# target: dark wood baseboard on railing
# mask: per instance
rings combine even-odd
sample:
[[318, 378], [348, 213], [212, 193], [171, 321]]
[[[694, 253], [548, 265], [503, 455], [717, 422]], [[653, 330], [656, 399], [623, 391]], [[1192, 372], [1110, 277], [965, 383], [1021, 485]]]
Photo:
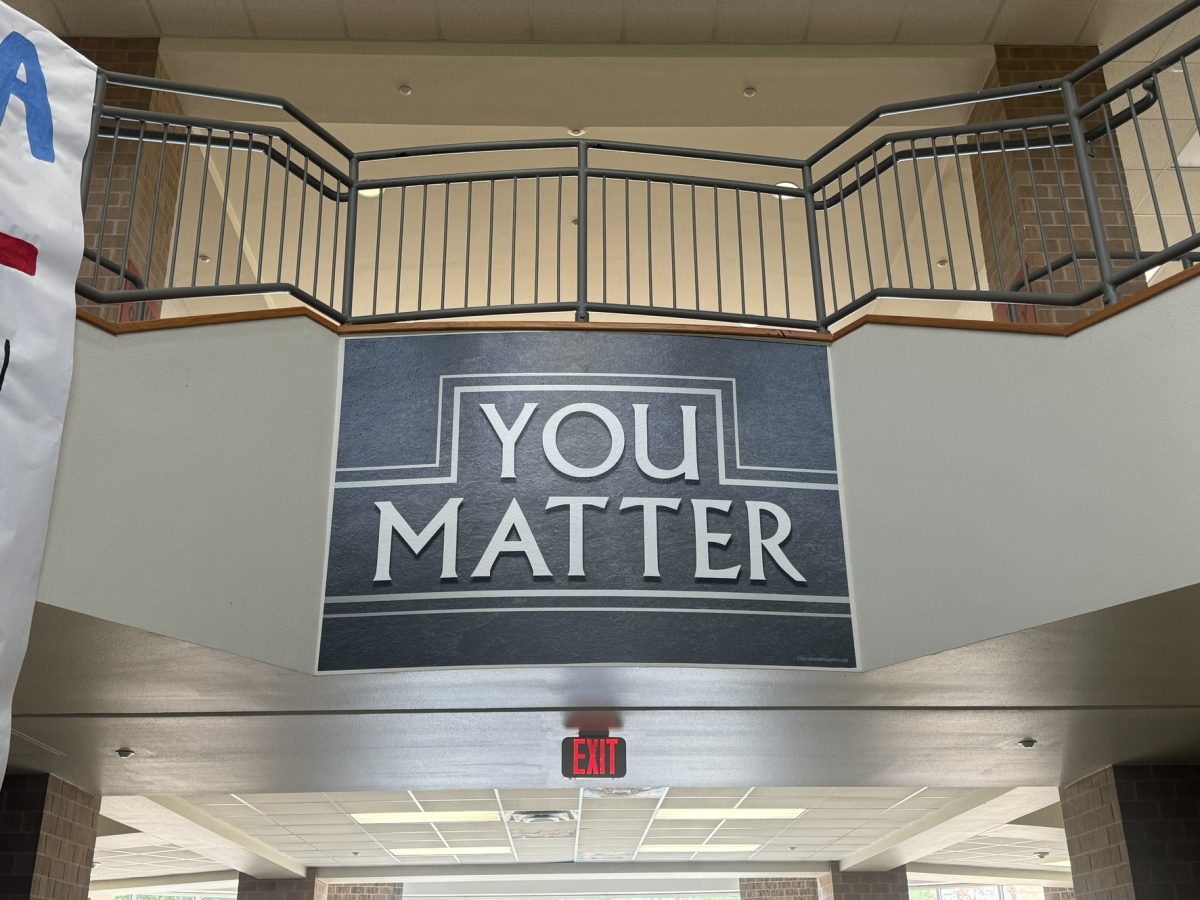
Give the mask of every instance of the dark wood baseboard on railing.
[[1074, 323], [1061, 325], [878, 315], [868, 314], [830, 335], [784, 328], [696, 323], [666, 324], [593, 321], [589, 322], [479, 319], [360, 325], [339, 325], [305, 307], [295, 307], [210, 314], [125, 323], [111, 322], [82, 307], [77, 310], [77, 319], [113, 335], [289, 318], [306, 318], [334, 333], [343, 336], [468, 331], [590, 331], [710, 335], [748, 339], [831, 343], [871, 325], [935, 328], [1066, 337], [1096, 325], [1200, 275], [1200, 265], [1183, 271]]

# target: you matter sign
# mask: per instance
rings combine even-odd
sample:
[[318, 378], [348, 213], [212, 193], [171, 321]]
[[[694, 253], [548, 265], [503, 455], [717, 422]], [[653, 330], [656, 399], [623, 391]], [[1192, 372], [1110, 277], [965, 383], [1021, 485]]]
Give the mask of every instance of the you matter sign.
[[605, 663], [761, 665], [850, 668], [856, 666], [824, 346], [692, 336], [519, 332], [365, 338], [346, 341], [320, 669], [339, 671], [441, 666]]
[[0, 765], [7, 759], [11, 697], [26, 646], [42, 558], [71, 370], [75, 305], [74, 284], [84, 247], [80, 191], [82, 160], [88, 143], [96, 68], [33, 21], [0, 4]]

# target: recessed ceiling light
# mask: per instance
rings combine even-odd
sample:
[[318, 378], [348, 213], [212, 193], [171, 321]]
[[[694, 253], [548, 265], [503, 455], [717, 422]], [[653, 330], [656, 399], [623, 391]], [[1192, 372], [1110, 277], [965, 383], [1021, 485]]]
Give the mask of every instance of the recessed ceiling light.
[[568, 134], [572, 136], [577, 137], [583, 136], [587, 133], [585, 128], [576, 126], [577, 127], [569, 127], [567, 130]]
[[135, 755], [135, 751], [127, 747], [123, 747], [116, 750], [115, 752], [118, 757], [122, 759], [127, 759]]
[[805, 808], [675, 808], [660, 808], [655, 818], [661, 819], [688, 820], [757, 819], [761, 820], [772, 819], [793, 819], [807, 812]]
[[[798, 190], [799, 186], [795, 183], [788, 181], [782, 181], [775, 184], [776, 187], [794, 190]], [[779, 200], [786, 201], [797, 199], [794, 195], [786, 194], [775, 194], [774, 197]]]
[[756, 87], [752, 86], [747, 86], [743, 91], [743, 96], [747, 98], [751, 98], [755, 97], [758, 92]]
[[410, 96], [413, 92], [413, 88], [406, 83], [398, 86], [398, 92], [403, 96]]
[[407, 848], [400, 848], [388, 850], [393, 856], [454, 856], [511, 854], [511, 847], [498, 845], [496, 846], [445, 847]]
[[492, 810], [479, 810], [477, 811], [406, 812], [399, 811], [391, 812], [351, 813], [352, 817], [360, 824], [425, 824], [467, 822], [500, 822], [499, 812]]
[[510, 817], [511, 821], [526, 824], [539, 823], [568, 822], [574, 820], [574, 813], [568, 810], [523, 810], [511, 812]]
[[202, 253], [197, 256], [198, 262], [202, 264], [206, 264], [211, 262], [211, 256], [207, 254]]
[[378, 188], [369, 188], [367, 189], [361, 189], [359, 192], [360, 197], [370, 199], [377, 198], [382, 194], [382, 189]]
[[941, 268], [943, 269], [948, 267], [949, 263], [948, 258], [939, 258], [935, 264], [937, 268]]
[[1032, 749], [1038, 744], [1037, 740], [1030, 738], [1020, 739], [1017, 743], [1019, 746], [1025, 749]]
[[653, 844], [651, 845], [642, 845], [639, 851], [639, 855], [645, 853], [751, 853], [756, 851], [760, 848], [761, 844]]

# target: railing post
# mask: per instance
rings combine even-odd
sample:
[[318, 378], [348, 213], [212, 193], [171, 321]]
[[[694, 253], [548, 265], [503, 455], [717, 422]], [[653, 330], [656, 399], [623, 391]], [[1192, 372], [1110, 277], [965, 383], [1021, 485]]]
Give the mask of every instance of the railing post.
[[813, 289], [815, 319], [821, 332], [827, 332], [822, 266], [816, 222], [815, 199], [812, 192], [812, 178], [811, 165], [806, 163], [802, 165], [802, 178], [804, 193], [803, 201], [805, 206], [806, 225], [809, 247], [810, 265]]
[[1069, 127], [1096, 256], [1105, 306], [1116, 303], [1119, 298], [1113, 279], [1113, 268], [1093, 173], [1074, 84], [1066, 79], [1060, 84]]
[[81, 191], [81, 202], [85, 218], [90, 190], [91, 175], [99, 138], [99, 126], [102, 115], [107, 86], [107, 73], [101, 69], [97, 72], [92, 114], [90, 138], [82, 162]]
[[578, 153], [577, 245], [577, 298], [576, 321], [585, 322], [589, 317], [587, 305], [588, 273], [588, 146], [586, 141], [579, 141]]
[[[345, 247], [345, 256], [343, 270], [342, 312], [345, 322], [350, 322], [352, 318], [356, 244], [356, 239], [358, 224], [357, 212], [359, 197], [358, 185], [359, 177], [359, 161], [357, 156], [351, 156], [349, 163], [349, 179]], [[381, 194], [380, 203], [383, 203]]]

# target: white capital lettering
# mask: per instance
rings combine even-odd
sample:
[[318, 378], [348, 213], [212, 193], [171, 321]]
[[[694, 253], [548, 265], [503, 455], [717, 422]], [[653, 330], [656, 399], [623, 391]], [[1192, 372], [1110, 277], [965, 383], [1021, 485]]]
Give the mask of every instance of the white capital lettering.
[[708, 511], [717, 511], [728, 514], [733, 502], [728, 500], [692, 499], [694, 519], [696, 568], [694, 577], [724, 580], [737, 580], [741, 564], [721, 569], [712, 569], [709, 551], [710, 546], [724, 547], [728, 545], [732, 536], [728, 533], [710, 532], [708, 528]]
[[538, 404], [533, 402], [524, 403], [521, 411], [512, 426], [505, 425], [493, 403], [481, 404], [480, 407], [502, 444], [502, 461], [501, 480], [515, 479], [515, 448], [517, 441], [528, 423]]
[[672, 469], [662, 469], [650, 462], [648, 452], [648, 404], [634, 404], [635, 430], [635, 456], [638, 467], [649, 477], [661, 480], [673, 479], [681, 475], [688, 481], [699, 481], [696, 428], [697, 407], [685, 405], [681, 407], [683, 419], [683, 459], [679, 465]]
[[[543, 429], [543, 450], [548, 461], [562, 474], [577, 478], [593, 478], [604, 474], [615, 466], [623, 453], [625, 441], [623, 429], [617, 417], [605, 407], [592, 403], [576, 403], [563, 407], [550, 417]], [[609, 432], [610, 448], [606, 459], [598, 465], [590, 467], [579, 467], [565, 460], [558, 447], [558, 431], [562, 423], [567, 417], [579, 414], [590, 415], [600, 420]]]
[[[749, 529], [749, 545], [751, 574], [750, 581], [765, 582], [763, 551], [764, 549], [784, 573], [795, 582], [802, 584], [806, 583], [806, 579], [794, 566], [784, 553], [782, 545], [791, 534], [791, 521], [786, 511], [778, 505], [765, 501], [746, 501]], [[770, 538], [763, 539], [761, 517], [763, 513], [770, 515], [777, 522], [774, 533]]]
[[[502, 553], [520, 553], [525, 555], [534, 577], [548, 577], [552, 574], [546, 565], [542, 554], [518, 501], [514, 497], [495, 531], [471, 577], [490, 579], [498, 556]], [[516, 531], [517, 539], [510, 539], [509, 534]]]
[[681, 502], [680, 498], [663, 498], [627, 497], [622, 499], [620, 510], [639, 508], [643, 509], [643, 524], [644, 564], [643, 579], [660, 578], [658, 548], [657, 513], [659, 509], [668, 509], [677, 513]]
[[584, 565], [583, 512], [584, 506], [604, 510], [610, 498], [592, 496], [576, 497], [552, 496], [547, 499], [546, 511], [567, 507], [569, 511], [569, 577], [581, 577], [585, 576]]
[[391, 554], [393, 533], [397, 534], [415, 555], [419, 555], [438, 532], [444, 529], [441, 579], [456, 579], [458, 510], [464, 498], [450, 498], [421, 532], [417, 533], [390, 501], [374, 503], [379, 512], [379, 525], [377, 549], [377, 565], [374, 582], [391, 582]]

